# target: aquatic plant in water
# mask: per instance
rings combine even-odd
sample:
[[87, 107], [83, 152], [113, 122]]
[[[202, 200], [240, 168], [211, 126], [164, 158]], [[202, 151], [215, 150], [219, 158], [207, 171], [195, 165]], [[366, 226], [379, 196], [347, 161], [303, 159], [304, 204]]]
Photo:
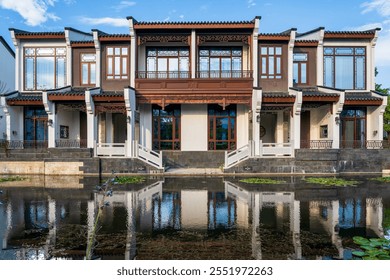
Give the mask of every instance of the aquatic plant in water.
[[330, 178], [324, 177], [312, 177], [308, 178], [302, 179], [308, 183], [318, 184], [328, 186], [355, 186], [360, 183], [359, 181], [343, 179], [341, 178], [336, 178], [328, 177]]
[[115, 181], [118, 184], [134, 184], [141, 183], [145, 181], [145, 178], [140, 176], [122, 176], [118, 177], [119, 176], [115, 177]]
[[239, 181], [241, 182], [253, 184], [281, 184], [286, 183], [285, 181], [277, 180], [266, 178], [245, 178], [247, 179], [243, 179]]
[[9, 176], [5, 177], [0, 177], [0, 183], [3, 182], [19, 181], [25, 180], [25, 178], [18, 176]]
[[360, 258], [364, 260], [390, 260], [390, 240], [383, 238], [373, 238], [369, 239], [358, 236], [354, 236], [353, 241], [363, 250], [356, 250], [351, 252], [356, 257]]
[[381, 182], [386, 183], [390, 183], [390, 177], [378, 177], [376, 178], [371, 178], [370, 180]]

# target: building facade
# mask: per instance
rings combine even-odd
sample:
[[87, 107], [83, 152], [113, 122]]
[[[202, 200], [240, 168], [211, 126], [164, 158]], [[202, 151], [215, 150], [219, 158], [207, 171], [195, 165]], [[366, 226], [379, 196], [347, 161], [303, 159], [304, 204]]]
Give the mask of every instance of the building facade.
[[295, 29], [270, 34], [261, 32], [259, 16], [249, 21], [225, 22], [140, 22], [128, 16], [129, 34], [108, 34], [94, 28], [89, 34], [69, 27], [60, 32], [32, 32], [10, 29], [15, 48], [16, 70], [16, 91], [3, 95], [2, 99], [7, 122], [5, 135], [11, 149], [43, 147], [54, 148], [92, 148], [95, 156], [139, 158], [158, 168], [163, 168], [162, 155], [164, 151], [199, 152], [226, 151], [225, 162], [226, 169], [250, 157], [293, 157], [296, 149], [382, 148], [383, 130], [383, 115], [387, 102], [387, 97], [375, 92], [374, 66], [375, 48], [379, 30], [357, 31], [328, 31], [321, 27], [301, 34]]
[[[1, 63], [0, 76], [0, 94], [6, 94], [10, 92], [14, 91], [15, 77], [15, 53], [1, 35], [0, 37], [0, 59]], [[4, 112], [7, 109], [3, 107], [0, 95], [0, 141], [6, 139], [7, 139], [6, 130], [6, 120]]]

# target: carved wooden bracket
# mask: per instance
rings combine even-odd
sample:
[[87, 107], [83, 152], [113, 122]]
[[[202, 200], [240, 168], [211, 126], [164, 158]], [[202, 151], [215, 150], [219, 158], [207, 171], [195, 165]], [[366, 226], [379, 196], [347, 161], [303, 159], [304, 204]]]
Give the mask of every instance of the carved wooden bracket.
[[190, 44], [190, 36], [188, 35], [142, 35], [138, 36], [138, 45], [141, 45], [150, 42], [166, 43], [171, 42], [179, 42], [188, 45]]
[[218, 34], [214, 34], [210, 35], [198, 35], [198, 44], [201, 45], [207, 42], [220, 42], [224, 43], [231, 42], [241, 42], [247, 45], [248, 45], [250, 40], [250, 36], [249, 35], [231, 34], [222, 34], [224, 35]]

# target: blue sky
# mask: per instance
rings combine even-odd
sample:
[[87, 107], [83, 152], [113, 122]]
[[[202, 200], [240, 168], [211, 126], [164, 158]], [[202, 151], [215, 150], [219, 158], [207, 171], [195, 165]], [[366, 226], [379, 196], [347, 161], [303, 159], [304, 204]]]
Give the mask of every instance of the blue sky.
[[293, 27], [298, 28], [298, 32], [304, 32], [322, 26], [329, 30], [363, 30], [378, 27], [382, 28], [377, 46], [376, 64], [379, 71], [377, 82], [386, 87], [390, 87], [390, 0], [319, 0], [315, 1], [299, 0], [290, 1], [284, 0], [177, 0], [135, 0], [129, 1], [115, 0], [0, 0], [0, 33], [11, 46], [10, 34], [7, 28], [11, 27], [31, 31], [62, 31], [64, 27], [71, 27], [85, 31], [89, 31], [94, 28], [107, 32], [118, 33], [128, 33], [126, 17], [131, 15], [140, 21], [213, 21], [236, 20], [249, 20], [261, 15], [261, 32], [279, 32]]

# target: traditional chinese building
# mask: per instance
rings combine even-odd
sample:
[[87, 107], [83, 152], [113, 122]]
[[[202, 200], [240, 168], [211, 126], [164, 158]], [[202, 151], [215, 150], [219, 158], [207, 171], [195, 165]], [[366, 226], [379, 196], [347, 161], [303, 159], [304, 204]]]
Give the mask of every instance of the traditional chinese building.
[[379, 30], [357, 31], [327, 31], [323, 27], [303, 33], [293, 29], [278, 33], [262, 33], [260, 29], [260, 17], [247, 21], [211, 22], [142, 22], [128, 16], [129, 34], [109, 34], [95, 29], [88, 33], [67, 27], [61, 32], [32, 32], [10, 29], [15, 48], [16, 70], [16, 91], [2, 97], [7, 122], [5, 134], [11, 149], [42, 147], [55, 148], [91, 148], [96, 157], [137, 158], [159, 168], [163, 167], [163, 155], [169, 158], [207, 156], [223, 156], [225, 169], [249, 158], [276, 157], [293, 157], [296, 149], [382, 148], [383, 130], [383, 113], [388, 99], [375, 91], [374, 70], [375, 47]]

